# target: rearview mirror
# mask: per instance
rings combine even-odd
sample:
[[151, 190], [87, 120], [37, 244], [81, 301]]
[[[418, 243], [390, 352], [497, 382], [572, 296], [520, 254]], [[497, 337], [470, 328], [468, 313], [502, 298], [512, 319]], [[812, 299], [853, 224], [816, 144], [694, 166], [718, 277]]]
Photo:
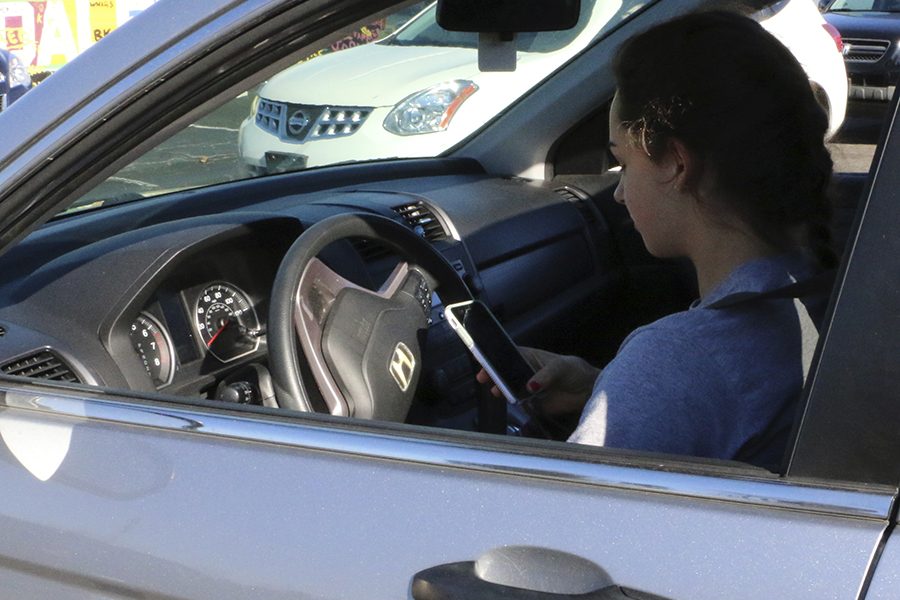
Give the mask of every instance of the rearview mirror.
[[580, 9], [580, 0], [438, 0], [436, 17], [439, 25], [445, 29], [453, 31], [506, 33], [568, 30], [574, 27], [578, 21]]
[[568, 30], [576, 26], [579, 18], [581, 0], [437, 0], [436, 22], [447, 31], [479, 32], [478, 65], [480, 71], [516, 71], [516, 33]]

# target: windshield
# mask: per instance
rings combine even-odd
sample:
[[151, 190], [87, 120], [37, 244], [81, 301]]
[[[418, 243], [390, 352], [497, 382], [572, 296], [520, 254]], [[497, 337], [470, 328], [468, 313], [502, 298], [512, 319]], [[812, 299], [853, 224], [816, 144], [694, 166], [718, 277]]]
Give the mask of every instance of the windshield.
[[637, 12], [650, 2], [634, 0], [582, 0], [581, 16], [574, 30], [518, 35], [516, 72], [479, 72], [475, 34], [445, 31], [436, 22], [433, 2], [421, 2], [347, 32], [343, 38], [307, 56], [259, 86], [233, 99], [138, 158], [82, 197], [62, 214], [68, 214], [178, 191], [278, 173], [372, 160], [442, 156], [474, 133], [599, 37]]
[[885, 12], [900, 12], [900, 0], [836, 0], [831, 5], [828, 10], [834, 12], [868, 12], [872, 11]]

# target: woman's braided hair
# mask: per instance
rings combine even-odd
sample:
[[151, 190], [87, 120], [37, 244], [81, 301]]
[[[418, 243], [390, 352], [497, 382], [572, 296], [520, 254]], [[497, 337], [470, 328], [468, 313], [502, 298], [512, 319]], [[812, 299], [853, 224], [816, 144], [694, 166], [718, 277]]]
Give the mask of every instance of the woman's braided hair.
[[833, 164], [824, 142], [828, 124], [827, 115], [816, 99], [805, 72], [792, 54], [754, 20], [734, 13], [713, 11], [689, 15], [666, 23], [630, 39], [620, 50], [613, 64], [618, 86], [619, 113], [633, 140], [654, 159], [669, 138], [675, 137], [699, 156], [729, 208], [761, 238], [776, 247], [787, 248], [799, 244], [811, 250], [822, 265], [830, 268], [836, 261], [830, 234], [831, 207], [826, 195]]

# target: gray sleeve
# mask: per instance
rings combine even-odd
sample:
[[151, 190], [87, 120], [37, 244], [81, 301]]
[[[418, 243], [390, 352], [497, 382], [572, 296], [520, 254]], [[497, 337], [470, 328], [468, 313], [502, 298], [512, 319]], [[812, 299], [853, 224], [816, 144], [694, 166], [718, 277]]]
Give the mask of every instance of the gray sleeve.
[[583, 412], [579, 426], [568, 440], [577, 443], [698, 456], [731, 458], [727, 436], [727, 388], [724, 375], [708, 351], [697, 343], [675, 332], [650, 326], [637, 331], [625, 341], [616, 357], [608, 364], [595, 384], [591, 397]]

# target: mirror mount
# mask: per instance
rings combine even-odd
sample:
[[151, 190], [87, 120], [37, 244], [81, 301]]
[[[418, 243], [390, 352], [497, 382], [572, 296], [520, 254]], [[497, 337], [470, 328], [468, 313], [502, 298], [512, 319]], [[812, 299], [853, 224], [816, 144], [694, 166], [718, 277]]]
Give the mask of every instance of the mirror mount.
[[516, 32], [479, 32], [478, 43], [478, 70], [484, 72], [514, 72], [516, 68]]

